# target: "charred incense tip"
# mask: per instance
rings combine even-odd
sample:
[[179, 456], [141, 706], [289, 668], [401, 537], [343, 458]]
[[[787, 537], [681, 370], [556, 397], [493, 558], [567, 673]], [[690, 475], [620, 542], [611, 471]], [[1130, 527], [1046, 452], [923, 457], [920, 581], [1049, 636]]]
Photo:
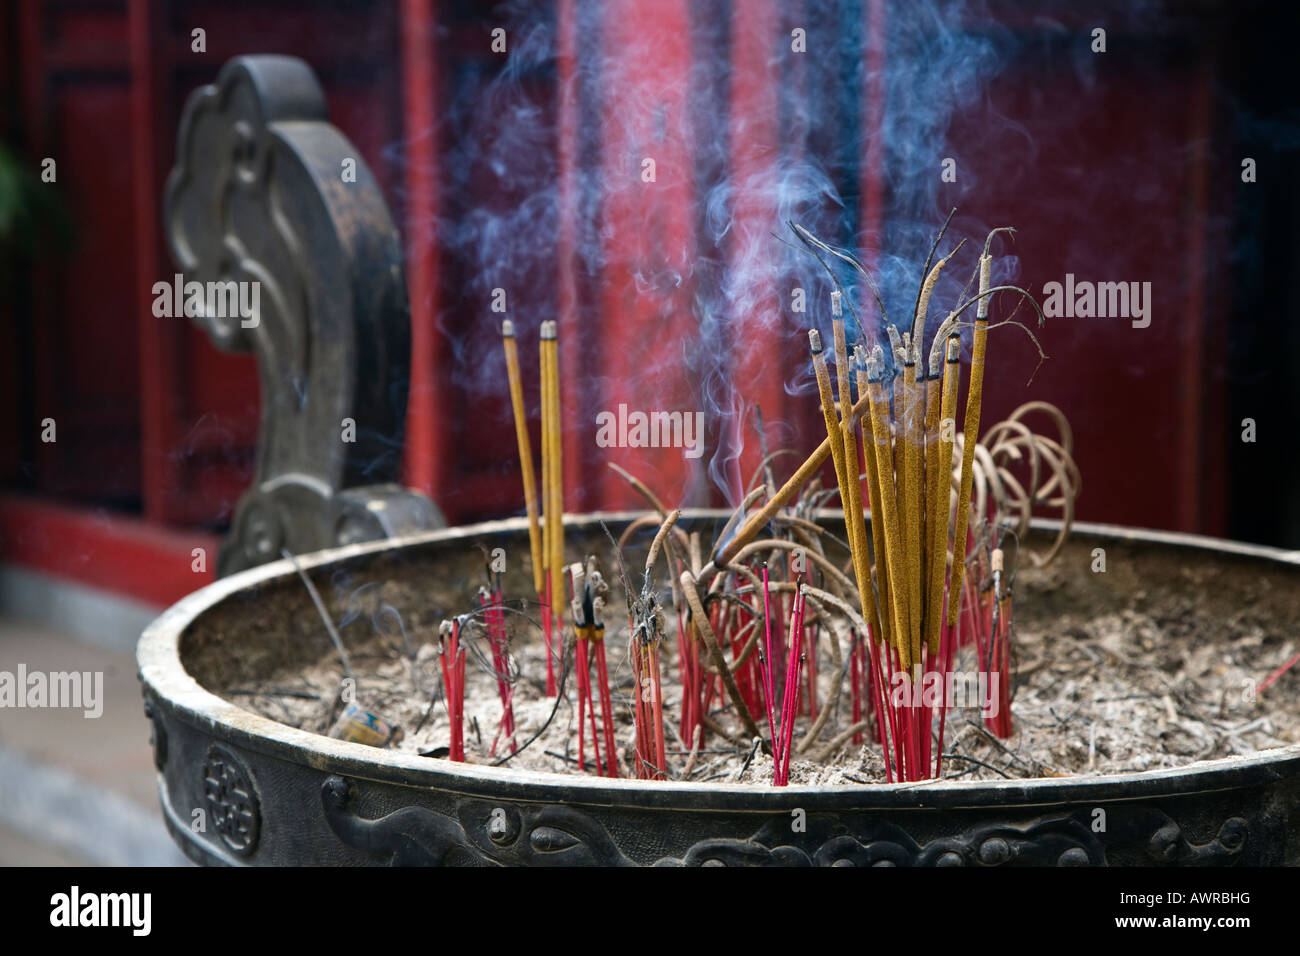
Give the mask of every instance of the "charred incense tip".
[[503, 319], [501, 326], [501, 334], [503, 338], [510, 338], [514, 336], [515, 333], [513, 321], [509, 319]]
[[946, 319], [941, 323], [936, 332], [929, 355], [929, 369], [932, 376], [938, 373], [938, 368], [944, 353], [944, 343], [953, 341], [959, 334], [957, 327], [957, 315], [950, 312]]
[[542, 323], [540, 330], [540, 337], [544, 340], [551, 340], [557, 338], [556, 325], [555, 321], [546, 321]]
[[990, 297], [987, 293], [991, 285], [991, 267], [992, 257], [986, 253], [981, 256], [979, 263], [979, 291], [980, 297], [977, 309], [977, 320], [982, 320], [987, 318], [989, 310], [989, 301]]
[[815, 354], [819, 354], [822, 350], [822, 346], [819, 332], [815, 329], [809, 329], [809, 338], [811, 351]]
[[873, 347], [869, 357], [866, 363], [866, 369], [869, 383], [878, 383], [883, 380], [885, 373], [885, 365], [883, 349], [878, 345]]
[[956, 336], [952, 336], [948, 339], [946, 351], [946, 361], [949, 363], [955, 363], [959, 361], [960, 355], [960, 341]]
[[896, 366], [901, 366], [904, 359], [902, 338], [896, 326], [890, 325], [886, 329], [890, 342], [892, 355]]
[[1002, 548], [995, 548], [991, 554], [991, 569], [993, 574], [1000, 574], [1003, 570], [1003, 564], [1004, 560]]
[[853, 356], [854, 368], [865, 371], [867, 366], [867, 354], [865, 348], [860, 345], [854, 346]]

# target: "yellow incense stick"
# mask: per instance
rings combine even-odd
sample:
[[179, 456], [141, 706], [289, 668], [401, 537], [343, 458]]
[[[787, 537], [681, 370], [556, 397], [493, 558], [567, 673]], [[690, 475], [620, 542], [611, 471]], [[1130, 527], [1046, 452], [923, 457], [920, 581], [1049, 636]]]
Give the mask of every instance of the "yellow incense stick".
[[541, 437], [540, 445], [541, 463], [541, 497], [540, 504], [543, 511], [541, 520], [542, 540], [541, 563], [543, 571], [543, 590], [548, 576], [551, 562], [552, 508], [551, 486], [552, 456], [553, 452], [550, 440], [551, 427], [550, 388], [550, 369], [547, 339], [547, 322], [542, 322], [539, 338], [539, 365]]
[[544, 587], [544, 572], [542, 556], [542, 542], [532, 452], [524, 401], [517, 346], [512, 320], [505, 319], [502, 324], [501, 332], [505, 355], [519, 453], [527, 516], [529, 521], [529, 538], [535, 589], [540, 596]]
[[814, 329], [808, 331], [815, 374], [834, 465], [838, 486], [842, 491], [846, 488], [843, 440], [842, 432], [836, 421], [828, 371], [818, 331]]
[[923, 389], [917, 380], [915, 363], [905, 365], [903, 375], [906, 400], [903, 423], [903, 466], [906, 474], [904, 511], [905, 529], [905, 547], [908, 595], [909, 635], [913, 667], [919, 667], [921, 660], [922, 599], [923, 589], [921, 514], [923, 492], [921, 466], [923, 453], [921, 424], [924, 416]]
[[[876, 573], [875, 580], [878, 597], [879, 636], [889, 639], [890, 631], [889, 609], [890, 605], [888, 578], [886, 571], [886, 547], [883, 518], [880, 508], [881, 493], [877, 457], [875, 452], [873, 430], [869, 420], [863, 420], [862, 425], [862, 444], [868, 479], [867, 483]], [[859, 346], [855, 351], [855, 373], [859, 403], [868, 402], [868, 381], [865, 351]]]
[[933, 530], [937, 515], [931, 504], [933, 497], [933, 486], [938, 480], [939, 449], [938, 444], [938, 423], [940, 416], [940, 376], [932, 372], [924, 381], [924, 433], [923, 437], [924, 457], [922, 464], [922, 542], [923, 570], [922, 578], [925, 595], [922, 634], [928, 634], [929, 621], [937, 612], [931, 599], [929, 584], [934, 576]]
[[903, 552], [901, 517], [898, 513], [893, 450], [890, 443], [891, 435], [889, 404], [881, 379], [883, 375], [883, 360], [878, 352], [873, 352], [868, 370], [868, 394], [880, 486], [881, 519], [884, 526], [886, 549], [884, 557], [885, 573], [888, 577], [892, 617], [892, 635], [899, 655], [901, 668], [909, 673], [912, 665], [910, 642], [907, 637], [908, 614], [905, 576], [906, 560]]
[[953, 543], [953, 571], [951, 577], [948, 621], [950, 625], [955, 623], [960, 603], [960, 591], [965, 568], [965, 555], [975, 448], [977, 442], [982, 398], [982, 386], [988, 326], [988, 296], [991, 268], [991, 257], [985, 253], [980, 260], [980, 298], [974, 330], [971, 369], [963, 427], [964, 440], [961, 479]]
[[[869, 555], [861, 504], [861, 488], [857, 446], [855, 438], [856, 426], [849, 411], [851, 407], [851, 394], [846, 337], [842, 319], [836, 318], [833, 322], [833, 335], [835, 350], [840, 404], [845, 416], [842, 421], [836, 422], [833, 409], [827, 408], [829, 381], [826, 388], [827, 396], [822, 399], [829, 437], [833, 430], [839, 430], [843, 449], [842, 481], [846, 483], [840, 485], [841, 500], [845, 514], [846, 529], [864, 616], [869, 621], [876, 619], [875, 597], [870, 584]], [[819, 386], [826, 367], [824, 356], [814, 356], [814, 365], [820, 357]]]
[[[947, 550], [951, 489], [951, 474], [955, 424], [955, 415], [960, 373], [960, 343], [957, 336], [948, 336], [937, 440], [937, 464], [931, 473], [929, 491], [929, 512], [935, 519], [931, 527], [930, 552], [933, 558], [930, 569], [926, 639], [929, 651], [934, 656], [940, 649], [943, 590], [943, 583], [947, 567]], [[959, 600], [959, 595], [950, 592], [949, 603]]]
[[545, 324], [543, 332], [547, 355], [550, 415], [549, 443], [550, 447], [550, 499], [547, 510], [551, 520], [550, 553], [550, 574], [552, 602], [557, 622], [561, 619], [564, 601], [563, 570], [564, 535], [563, 528], [563, 498], [558, 346], [556, 323], [552, 321]]

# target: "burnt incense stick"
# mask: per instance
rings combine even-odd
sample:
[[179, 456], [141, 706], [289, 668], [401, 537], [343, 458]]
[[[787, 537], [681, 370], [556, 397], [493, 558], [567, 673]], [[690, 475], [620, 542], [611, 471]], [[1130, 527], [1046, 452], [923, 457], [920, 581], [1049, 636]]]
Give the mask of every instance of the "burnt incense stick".
[[[858, 446], [856, 439], [857, 426], [851, 415], [852, 395], [846, 337], [843, 320], [836, 317], [833, 321], [833, 333], [837, 370], [839, 406], [843, 417], [838, 424], [843, 445], [844, 477], [848, 484], [847, 488], [841, 487], [841, 499], [846, 519], [846, 526], [863, 615], [869, 622], [877, 618], [876, 602], [870, 579], [870, 558], [863, 515]], [[832, 426], [828, 418], [827, 428]]]
[[[863, 455], [867, 470], [868, 502], [871, 514], [872, 540], [875, 558], [875, 584], [877, 592], [877, 609], [878, 629], [874, 637], [888, 639], [891, 632], [890, 623], [890, 598], [885, 564], [886, 546], [883, 521], [880, 510], [881, 488], [872, 427], [869, 420], [861, 421]], [[859, 402], [869, 402], [868, 391], [867, 356], [864, 348], [858, 346], [855, 350], [855, 375]]]
[[[964, 238], [949, 254], [936, 262], [925, 279], [919, 292], [911, 333], [911, 359], [920, 366], [920, 357], [929, 302], [941, 271], [965, 244]], [[936, 239], [936, 247], [940, 240]]]
[[808, 332], [814, 369], [833, 462], [839, 487], [843, 492], [847, 486], [845, 471], [843, 440], [843, 433], [836, 420], [826, 360], [823, 352], [819, 333], [815, 328]]
[[868, 358], [867, 387], [870, 405], [874, 452], [876, 456], [880, 487], [880, 507], [886, 547], [883, 562], [890, 592], [891, 634], [904, 669], [910, 671], [912, 662], [910, 644], [907, 634], [908, 619], [906, 582], [903, 578], [905, 565], [901, 516], [898, 507], [889, 405], [883, 386], [884, 368], [883, 353], [878, 345]]
[[[809, 331], [811, 353], [827, 435], [830, 442], [837, 480], [855, 572], [861, 590], [866, 577], [863, 568], [864, 555], [855, 547], [857, 523], [855, 519], [850, 491], [850, 481], [844, 441], [852, 435], [837, 420], [825, 356], [822, 347], [819, 333], [815, 329]], [[843, 349], [843, 323], [836, 320], [836, 333], [837, 353]], [[861, 595], [865, 607], [870, 592], [867, 588]], [[856, 479], [856, 460], [852, 466]], [[859, 512], [856, 520], [862, 520]]]
[[529, 538], [535, 590], [540, 597], [544, 588], [543, 577], [542, 540], [531, 444], [528, 428], [518, 354], [513, 322], [509, 319], [502, 321], [501, 333], [506, 361], [510, 392], [518, 446], [527, 517], [529, 522]]
[[314, 584], [299, 563], [295, 555], [286, 547], [281, 547], [281, 556], [290, 561], [307, 590], [314, 605], [340, 658], [346, 676], [353, 681], [354, 691], [359, 688], [340, 635]]

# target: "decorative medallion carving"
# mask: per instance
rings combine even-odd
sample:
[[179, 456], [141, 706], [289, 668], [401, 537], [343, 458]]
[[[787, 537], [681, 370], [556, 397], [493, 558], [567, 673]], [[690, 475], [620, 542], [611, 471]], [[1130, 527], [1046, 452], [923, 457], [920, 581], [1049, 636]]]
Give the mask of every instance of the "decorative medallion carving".
[[257, 847], [261, 826], [260, 801], [250, 775], [241, 760], [230, 751], [214, 743], [209, 749], [202, 769], [204, 805], [207, 812], [209, 828], [219, 835], [228, 849], [242, 856], [250, 856]]

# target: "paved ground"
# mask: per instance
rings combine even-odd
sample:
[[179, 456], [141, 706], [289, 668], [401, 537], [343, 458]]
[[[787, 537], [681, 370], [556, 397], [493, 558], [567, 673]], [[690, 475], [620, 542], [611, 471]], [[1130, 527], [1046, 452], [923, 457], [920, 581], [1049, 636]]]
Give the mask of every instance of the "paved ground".
[[130, 635], [122, 634], [115, 643], [90, 645], [59, 629], [0, 615], [0, 671], [15, 673], [22, 663], [29, 672], [86, 671], [103, 674], [103, 715], [88, 720], [80, 709], [0, 708], [0, 865], [180, 865], [186, 862], [166, 833], [158, 805], [148, 722], [144, 719], [134, 656], [116, 648], [130, 646]]

